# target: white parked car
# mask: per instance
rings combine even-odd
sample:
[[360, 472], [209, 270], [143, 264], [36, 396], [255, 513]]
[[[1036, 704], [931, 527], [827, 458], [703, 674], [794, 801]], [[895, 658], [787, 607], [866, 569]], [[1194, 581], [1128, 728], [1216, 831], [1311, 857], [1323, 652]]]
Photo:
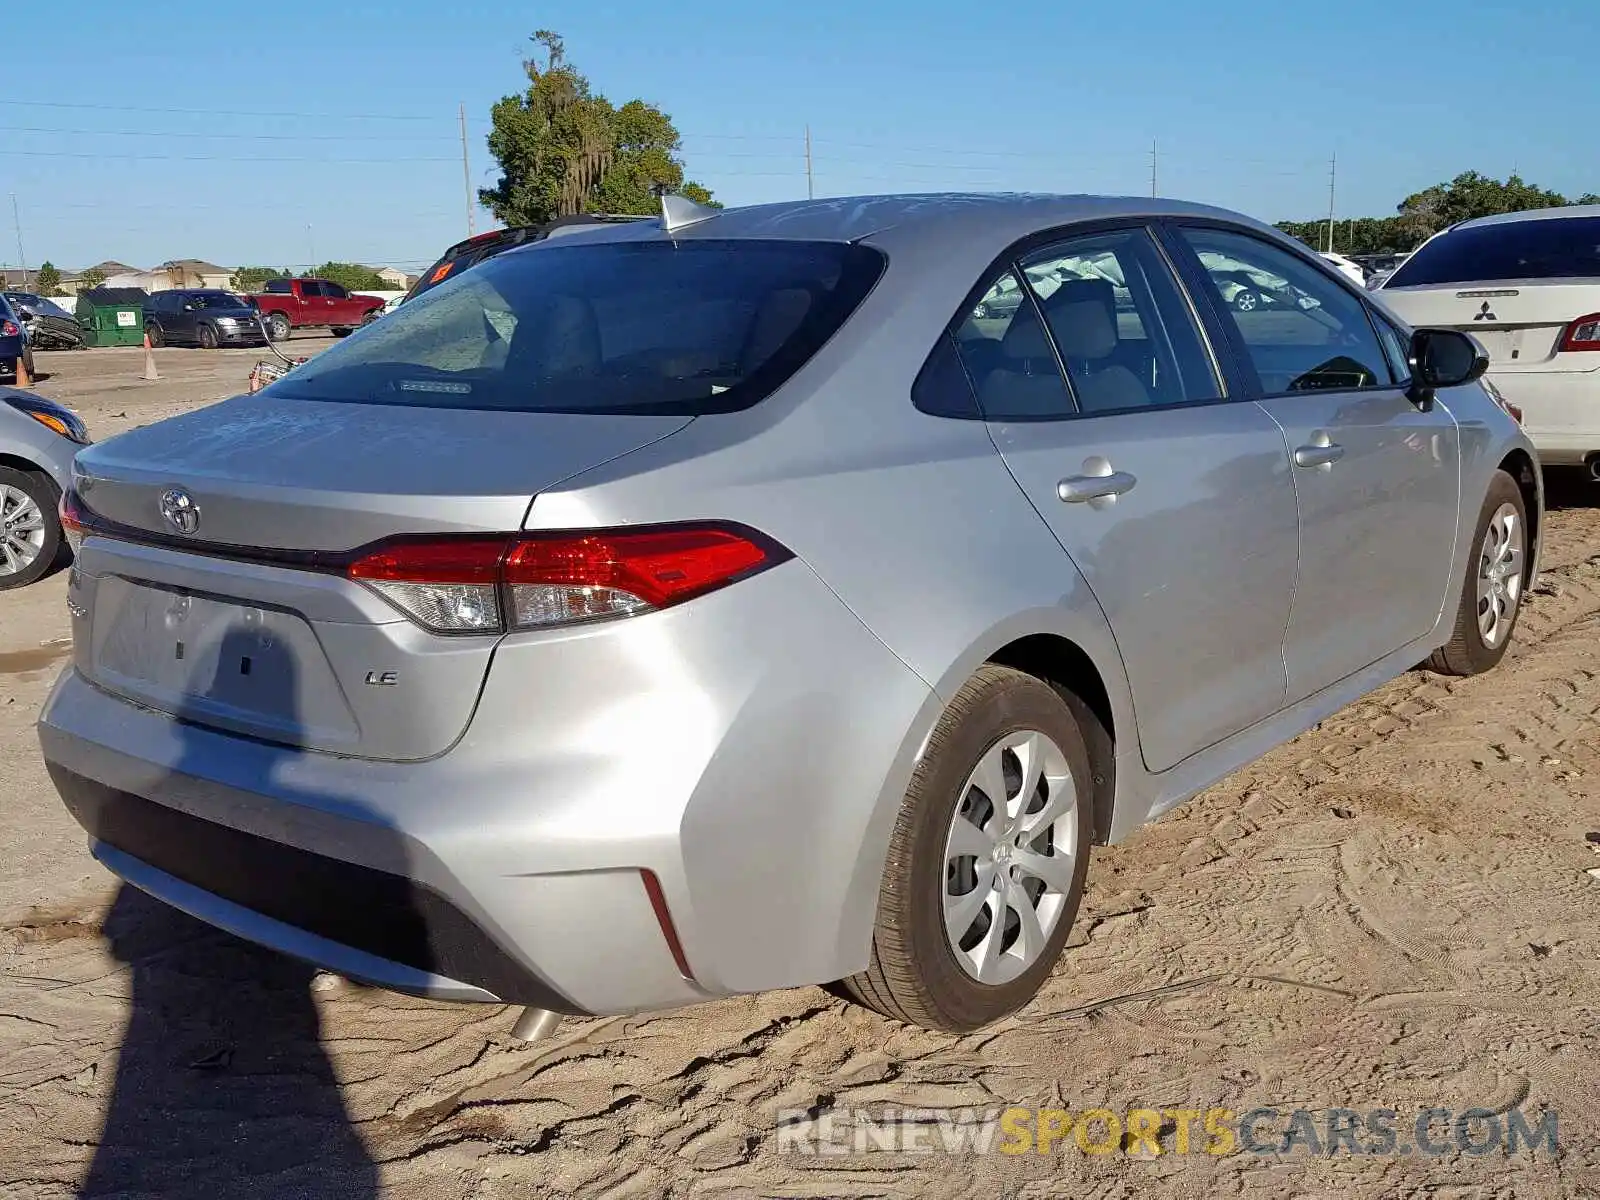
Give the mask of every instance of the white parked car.
[[1347, 257], [1331, 252], [1320, 252], [1320, 257], [1327, 261], [1358, 286], [1366, 287], [1366, 273], [1360, 265]]
[[1381, 287], [1380, 298], [1413, 327], [1450, 327], [1470, 333], [1483, 345], [1491, 361], [1487, 378], [1508, 403], [1521, 410], [1526, 429], [1546, 465], [1585, 465], [1600, 478], [1600, 205], [1555, 208], [1493, 216], [1460, 223], [1430, 238]]

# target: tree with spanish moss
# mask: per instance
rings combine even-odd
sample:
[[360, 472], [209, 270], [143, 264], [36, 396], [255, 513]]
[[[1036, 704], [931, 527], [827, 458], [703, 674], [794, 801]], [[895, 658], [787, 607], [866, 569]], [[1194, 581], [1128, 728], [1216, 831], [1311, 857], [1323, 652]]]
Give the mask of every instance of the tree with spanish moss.
[[658, 190], [677, 191], [702, 203], [715, 203], [703, 185], [685, 181], [680, 136], [668, 115], [640, 98], [618, 107], [592, 89], [588, 79], [567, 60], [562, 38], [550, 30], [538, 30], [530, 39], [541, 49], [523, 63], [529, 86], [522, 94], [506, 96], [493, 107], [488, 146], [501, 169], [498, 185], [480, 190], [479, 200], [506, 225], [529, 225], [586, 211], [646, 215], [656, 210]]

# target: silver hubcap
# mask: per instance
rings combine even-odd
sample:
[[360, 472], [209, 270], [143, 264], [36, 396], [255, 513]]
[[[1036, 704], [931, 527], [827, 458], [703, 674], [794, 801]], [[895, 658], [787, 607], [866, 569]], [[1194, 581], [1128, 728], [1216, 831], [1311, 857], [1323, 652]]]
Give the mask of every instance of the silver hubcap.
[[1521, 520], [1513, 504], [1505, 503], [1498, 508], [1489, 521], [1481, 546], [1477, 588], [1477, 619], [1481, 638], [1486, 648], [1495, 649], [1509, 636], [1523, 584], [1524, 537]]
[[0, 485], [0, 576], [15, 575], [32, 565], [42, 552], [45, 536], [45, 528], [43, 515], [36, 502], [24, 492], [9, 485]]
[[1065, 908], [1072, 887], [1078, 851], [1075, 787], [1063, 752], [1046, 734], [1026, 729], [1004, 736], [985, 752], [966, 783], [953, 819], [945, 851], [943, 912], [949, 945], [966, 974], [985, 984], [1004, 984], [1037, 963]]

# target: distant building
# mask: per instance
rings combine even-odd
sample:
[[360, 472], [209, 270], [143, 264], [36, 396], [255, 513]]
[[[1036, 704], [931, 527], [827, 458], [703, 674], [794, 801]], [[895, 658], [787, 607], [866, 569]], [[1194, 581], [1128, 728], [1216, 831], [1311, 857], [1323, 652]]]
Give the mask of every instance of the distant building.
[[169, 261], [154, 269], [151, 274], [164, 274], [168, 281], [165, 288], [158, 286], [146, 289], [151, 291], [187, 288], [228, 289], [233, 273], [231, 269], [202, 260], [184, 259]]
[[395, 290], [405, 290], [411, 285], [407, 282], [411, 277], [404, 272], [394, 267], [384, 267], [376, 269], [376, 274], [391, 288]]
[[9, 290], [31, 292], [35, 290], [38, 272], [34, 270], [26, 270], [19, 268], [0, 268], [0, 289]]

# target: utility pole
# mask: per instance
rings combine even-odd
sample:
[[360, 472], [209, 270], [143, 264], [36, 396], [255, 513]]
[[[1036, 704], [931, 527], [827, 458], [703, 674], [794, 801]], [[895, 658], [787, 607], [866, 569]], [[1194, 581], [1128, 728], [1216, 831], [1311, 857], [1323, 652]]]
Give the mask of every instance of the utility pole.
[[1330, 156], [1330, 164], [1328, 238], [1327, 251], [1332, 253], [1334, 245], [1335, 199], [1336, 177], [1336, 153]]
[[1152, 138], [1150, 184], [1152, 199], [1157, 196], [1158, 141], [1157, 138]]
[[308, 223], [305, 228], [308, 241], [308, 248], [309, 260], [307, 264], [307, 271], [314, 270], [317, 266], [314, 248], [314, 242], [311, 224]]
[[468, 151], [467, 128], [463, 102], [459, 108], [464, 183], [467, 209], [467, 233], [470, 238], [475, 232], [474, 201], [472, 190]]
[[11, 197], [19, 260], [23, 275], [23, 281], [22, 286], [23, 290], [28, 290], [26, 255], [24, 250], [18, 205], [16, 195], [12, 192]]
[[805, 127], [805, 161], [808, 199], [814, 199], [814, 182], [812, 156], [811, 139], [809, 123]]

